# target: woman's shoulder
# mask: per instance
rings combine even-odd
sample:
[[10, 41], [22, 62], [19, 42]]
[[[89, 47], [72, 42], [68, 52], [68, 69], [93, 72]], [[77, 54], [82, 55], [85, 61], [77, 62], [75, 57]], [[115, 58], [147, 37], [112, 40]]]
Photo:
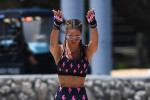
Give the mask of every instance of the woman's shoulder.
[[83, 48], [84, 47], [88, 46], [86, 44], [82, 44]]
[[82, 46], [85, 50], [88, 46], [88, 45], [82, 44]]
[[88, 45], [85, 45], [83, 44], [84, 51], [85, 55], [88, 59], [89, 64], [91, 60], [91, 57], [90, 53], [88, 49]]
[[82, 51], [83, 49], [86, 54], [87, 54], [88, 49], [88, 45], [82, 44]]

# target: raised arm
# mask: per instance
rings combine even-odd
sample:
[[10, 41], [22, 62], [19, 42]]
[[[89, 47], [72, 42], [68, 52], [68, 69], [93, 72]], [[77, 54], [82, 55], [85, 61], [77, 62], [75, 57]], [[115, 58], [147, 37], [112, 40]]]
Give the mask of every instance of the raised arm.
[[60, 58], [61, 54], [61, 47], [58, 43], [59, 33], [60, 28], [63, 21], [63, 16], [62, 12], [58, 10], [59, 11], [52, 10], [54, 14], [55, 19], [54, 24], [50, 37], [50, 51], [52, 54], [56, 63], [57, 63]]
[[97, 24], [95, 17], [95, 9], [93, 8], [92, 10], [88, 11], [87, 15], [86, 16], [87, 19], [90, 25], [91, 29], [91, 39], [88, 45], [88, 55], [90, 56], [90, 60], [96, 51], [97, 51], [98, 47], [98, 37]]

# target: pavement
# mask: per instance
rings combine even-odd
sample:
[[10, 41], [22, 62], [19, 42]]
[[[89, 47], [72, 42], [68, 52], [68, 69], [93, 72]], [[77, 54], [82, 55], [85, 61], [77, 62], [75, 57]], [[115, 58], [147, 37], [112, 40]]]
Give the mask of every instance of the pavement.
[[118, 70], [112, 70], [111, 72], [111, 76], [150, 76], [150, 69], [122, 69]]

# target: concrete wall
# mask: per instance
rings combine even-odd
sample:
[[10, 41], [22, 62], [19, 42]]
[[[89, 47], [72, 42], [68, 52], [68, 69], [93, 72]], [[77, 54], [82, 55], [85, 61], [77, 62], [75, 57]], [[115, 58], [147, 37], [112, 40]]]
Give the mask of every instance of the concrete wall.
[[[87, 75], [85, 82], [85, 85], [88, 97], [89, 97], [89, 100], [150, 100], [150, 77], [115, 77], [95, 75]], [[57, 91], [58, 83], [57, 75], [13, 75], [7, 76], [1, 75], [0, 78], [0, 100], [53, 100], [55, 92]]]

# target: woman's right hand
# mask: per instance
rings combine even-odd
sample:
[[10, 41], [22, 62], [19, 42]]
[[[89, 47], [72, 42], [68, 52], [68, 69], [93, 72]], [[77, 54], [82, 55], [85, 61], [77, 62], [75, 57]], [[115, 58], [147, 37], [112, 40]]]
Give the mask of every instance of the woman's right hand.
[[55, 19], [59, 22], [63, 22], [63, 16], [62, 11], [58, 10], [59, 11], [53, 10], [52, 10], [54, 14]]

